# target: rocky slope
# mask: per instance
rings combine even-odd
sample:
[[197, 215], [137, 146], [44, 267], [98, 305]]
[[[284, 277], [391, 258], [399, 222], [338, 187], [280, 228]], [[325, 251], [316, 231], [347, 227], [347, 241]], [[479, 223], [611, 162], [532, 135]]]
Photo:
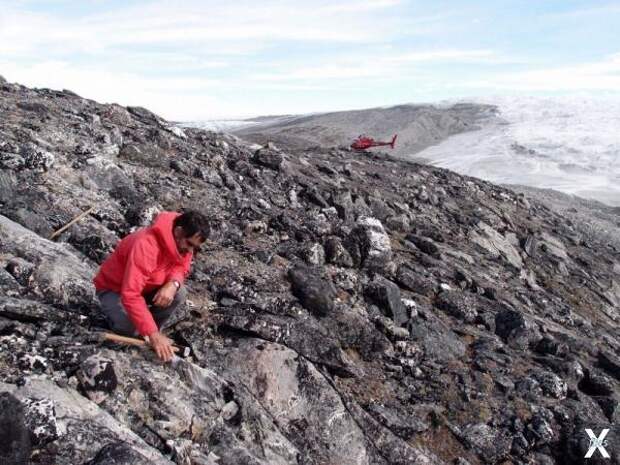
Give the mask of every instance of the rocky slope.
[[[35, 90], [0, 80], [0, 463], [86, 464], [546, 464], [619, 463], [620, 373], [618, 315], [620, 303], [620, 255], [614, 246], [583, 235], [572, 221], [544, 205], [498, 186], [443, 170], [370, 154], [331, 149], [298, 150], [270, 147], [254, 151], [236, 137], [195, 129], [179, 130], [145, 109], [98, 104], [67, 91]], [[147, 224], [158, 209], [199, 208], [213, 218], [213, 233], [206, 250], [197, 257], [188, 285], [192, 300], [169, 331], [178, 342], [192, 346], [192, 358], [162, 365], [148, 351], [100, 343], [97, 305], [90, 279], [118, 239], [133, 229]], [[585, 429], [609, 428], [607, 449], [613, 459], [583, 459], [589, 445]], [[95, 210], [52, 242], [50, 234], [90, 206]]]
[[419, 105], [407, 104], [390, 107], [316, 114], [255, 118], [258, 123], [232, 130], [233, 133], [247, 140], [262, 144], [271, 141], [292, 148], [305, 149], [318, 146], [341, 146], [348, 147], [361, 132], [381, 140], [391, 140], [392, 135], [397, 133], [398, 137], [395, 149], [389, 151], [392, 156], [407, 157], [444, 140], [452, 135], [479, 128], [484, 122], [497, 120], [497, 108], [491, 105], [461, 103], [448, 106]]
[[597, 201], [583, 198], [573, 195], [567, 194], [551, 189], [542, 189], [520, 185], [507, 185], [509, 189], [536, 199], [550, 206], [559, 213], [569, 219], [585, 238], [594, 241], [612, 245], [620, 251], [620, 207], [613, 207]]

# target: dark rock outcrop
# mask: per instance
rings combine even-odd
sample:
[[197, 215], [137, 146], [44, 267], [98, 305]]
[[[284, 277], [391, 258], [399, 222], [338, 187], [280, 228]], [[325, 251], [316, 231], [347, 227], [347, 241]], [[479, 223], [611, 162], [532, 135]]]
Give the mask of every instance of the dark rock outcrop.
[[10, 464], [20, 465], [29, 463], [32, 446], [31, 444], [30, 433], [27, 427], [24, 412], [24, 408], [20, 401], [8, 392], [0, 392], [0, 462]]
[[115, 443], [111, 443], [103, 447], [91, 461], [87, 462], [87, 465], [147, 465], [151, 462], [146, 458], [131, 448], [128, 444], [120, 442]]

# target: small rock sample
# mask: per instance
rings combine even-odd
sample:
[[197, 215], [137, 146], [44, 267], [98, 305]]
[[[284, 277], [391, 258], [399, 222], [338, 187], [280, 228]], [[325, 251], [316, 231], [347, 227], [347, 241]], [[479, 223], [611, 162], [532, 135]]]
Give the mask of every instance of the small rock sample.
[[115, 390], [118, 384], [117, 377], [114, 368], [113, 361], [98, 354], [95, 354], [86, 359], [81, 365], [77, 374], [81, 387], [89, 398], [94, 402], [99, 404], [105, 400], [109, 394]]

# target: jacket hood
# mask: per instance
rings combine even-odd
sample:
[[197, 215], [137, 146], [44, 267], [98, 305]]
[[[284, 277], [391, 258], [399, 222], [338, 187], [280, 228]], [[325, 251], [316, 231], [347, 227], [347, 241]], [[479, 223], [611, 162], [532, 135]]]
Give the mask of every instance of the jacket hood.
[[151, 229], [153, 233], [154, 233], [168, 258], [174, 261], [179, 262], [183, 260], [178, 250], [173, 233], [173, 222], [176, 217], [181, 215], [180, 213], [174, 212], [161, 212], [156, 217], [152, 224]]

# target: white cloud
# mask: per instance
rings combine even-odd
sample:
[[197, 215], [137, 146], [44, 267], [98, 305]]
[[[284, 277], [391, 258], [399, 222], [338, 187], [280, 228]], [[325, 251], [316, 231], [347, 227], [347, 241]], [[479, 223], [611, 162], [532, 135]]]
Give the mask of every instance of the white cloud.
[[578, 19], [583, 19], [584, 17], [602, 15], [616, 14], [620, 13], [620, 6], [617, 2], [612, 4], [601, 5], [585, 8], [581, 8], [558, 13], [553, 13], [546, 15], [554, 18], [563, 19], [571, 18]]
[[487, 63], [512, 62], [508, 59], [500, 57], [493, 50], [466, 50], [450, 49], [448, 50], [434, 50], [403, 53], [381, 53], [361, 55], [333, 57], [327, 62], [289, 69], [283, 67], [276, 73], [262, 73], [252, 76], [252, 80], [280, 82], [306, 80], [363, 79], [370, 78], [402, 78], [407, 73], [420, 71], [409, 67], [426, 63], [446, 63], [451, 64], [474, 63]]
[[405, 53], [398, 55], [385, 57], [381, 60], [386, 62], [403, 63], [437, 62], [456, 63], [465, 63], [469, 62], [476, 63], [499, 63], [514, 62], [514, 59], [502, 57], [498, 56], [496, 52], [492, 50], [480, 49], [467, 50], [459, 49], [447, 49], [445, 50], [435, 50]]
[[[19, 1], [0, 8], [0, 72], [9, 80], [31, 86], [71, 89], [79, 94], [99, 101], [146, 106], [168, 118], [189, 119], [198, 117], [233, 116], [261, 111], [256, 108], [235, 108], [223, 101], [225, 94], [236, 98], [249, 88], [268, 91], [328, 91], [334, 88], [324, 82], [277, 82], [248, 80], [247, 68], [265, 69], [271, 61], [267, 52], [270, 47], [286, 47], [296, 43], [314, 46], [381, 43], [398, 34], [397, 16], [386, 14], [402, 0], [317, 0], [310, 2], [262, 1], [238, 0], [231, 2], [189, 0], [181, 3], [158, 0], [135, 5], [119, 7], [86, 15], [66, 14], [71, 3], [55, 2], [51, 8], [29, 10], [35, 2]], [[353, 69], [330, 70], [331, 75], [347, 77]], [[297, 58], [284, 53], [281, 58], [284, 64]], [[87, 10], [94, 4], [82, 4], [80, 9]], [[103, 2], [94, 2], [99, 11]], [[261, 99], [251, 97], [255, 103]], [[183, 77], [167, 77], [171, 74]]]
[[[522, 44], [515, 44], [510, 54], [497, 42], [467, 35], [473, 21], [491, 19], [474, 6], [455, 8], [428, 7], [410, 0], [313, 0], [305, 2], [278, 0], [221, 2], [214, 0], [153, 0], [112, 8], [103, 0], [84, 0], [77, 9], [69, 0], [0, 2], [7, 3], [0, 8], [0, 73], [10, 80], [37, 87], [67, 88], [97, 101], [146, 106], [170, 119], [199, 119], [264, 113], [309, 111], [308, 105], [340, 107], [364, 92], [376, 102], [452, 97], [469, 89], [557, 92], [578, 90], [609, 91], [620, 89], [619, 54], [597, 62], [552, 67], [539, 64], [549, 55], [533, 53]], [[567, 13], [575, 15], [614, 14], [619, 5], [611, 5]], [[507, 72], [507, 65], [519, 65], [519, 72]], [[488, 34], [497, 34], [490, 25]], [[75, 10], [92, 12], [78, 15]]]
[[252, 80], [261, 81], [282, 82], [304, 80], [326, 80], [356, 78], [364, 78], [376, 76], [382, 76], [386, 74], [385, 70], [375, 66], [366, 66], [363, 62], [355, 66], [350, 65], [330, 64], [308, 67], [304, 67], [275, 74], [271, 74], [265, 73], [252, 76]]
[[[393, 22], [389, 17], [380, 22], [375, 21], [376, 10], [386, 9], [397, 4], [397, 0], [366, 0], [358, 3], [344, 2], [293, 3], [268, 0], [260, 3], [241, 0], [233, 3], [187, 1], [180, 3], [161, 1], [138, 6], [130, 6], [100, 14], [75, 18], [29, 12], [14, 6], [5, 8], [0, 13], [0, 50], [6, 54], [40, 53], [44, 50], [66, 53], [70, 52], [99, 53], [114, 47], [163, 44], [168, 45], [199, 44], [205, 49], [214, 52], [228, 44], [238, 49], [246, 47], [250, 53], [273, 41], [308, 41], [353, 43], [383, 40], [395, 34], [390, 27]], [[354, 17], [344, 13], [352, 10], [355, 5], [358, 9]]]
[[349, 13], [357, 13], [391, 7], [400, 4], [401, 0], [367, 0], [365, 1], [359, 1], [335, 3], [327, 6], [323, 10], [327, 12], [338, 13], [348, 12]]
[[542, 92], [601, 91], [620, 92], [620, 52], [606, 57], [602, 61], [540, 69], [534, 69], [520, 72], [497, 74], [488, 77], [488, 79], [471, 81], [465, 86], [504, 90], [516, 90], [530, 92]]
[[118, 103], [124, 105], [144, 106], [168, 119], [196, 119], [204, 117], [205, 113], [223, 116], [236, 116], [244, 112], [241, 108], [231, 108], [229, 103], [220, 101], [215, 95], [221, 83], [216, 80], [189, 78], [149, 78], [125, 72], [119, 72], [98, 68], [85, 68], [58, 61], [47, 61], [28, 66], [20, 66], [7, 62], [0, 62], [1, 73], [9, 82], [15, 82], [32, 87], [48, 87], [58, 89], [70, 89], [83, 97], [93, 99], [102, 103]]

